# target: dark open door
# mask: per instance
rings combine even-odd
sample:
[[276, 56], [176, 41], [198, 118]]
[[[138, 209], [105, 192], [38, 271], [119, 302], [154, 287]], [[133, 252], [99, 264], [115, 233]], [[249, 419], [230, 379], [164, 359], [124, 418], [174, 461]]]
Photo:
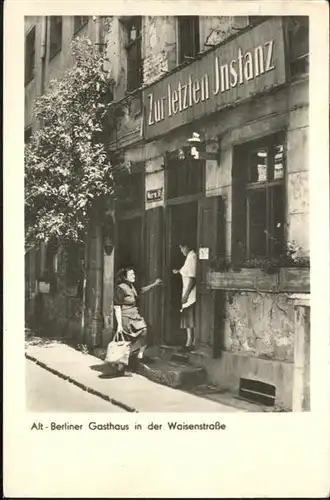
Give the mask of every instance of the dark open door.
[[[149, 284], [157, 278], [163, 278], [162, 274], [163, 258], [163, 207], [157, 207], [152, 209], [146, 210], [145, 215], [145, 257], [144, 261], [145, 273], [145, 284]], [[153, 289], [142, 296], [141, 309], [148, 326], [148, 341], [152, 344], [160, 344], [162, 337], [163, 313], [163, 287], [161, 286]]]
[[[197, 276], [197, 292], [196, 315], [196, 330], [197, 344], [211, 348], [214, 355], [218, 355], [223, 332], [218, 330], [222, 328], [218, 321], [222, 306], [219, 294], [214, 291], [207, 288], [206, 279], [210, 261], [214, 256], [224, 255], [225, 249], [225, 232], [223, 202], [221, 196], [204, 198], [199, 201], [198, 214], [197, 257], [198, 255]], [[200, 259], [199, 250], [202, 248], [208, 249], [208, 258], [204, 260]]]

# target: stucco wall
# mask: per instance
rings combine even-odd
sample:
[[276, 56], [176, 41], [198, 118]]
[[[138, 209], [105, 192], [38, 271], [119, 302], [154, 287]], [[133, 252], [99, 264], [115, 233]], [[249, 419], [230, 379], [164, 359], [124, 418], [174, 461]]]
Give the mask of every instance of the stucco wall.
[[144, 19], [144, 28], [145, 26], [143, 45], [143, 56], [144, 60], [143, 65], [143, 83], [149, 84], [161, 77], [168, 71], [171, 71], [176, 65], [176, 53], [177, 49], [176, 38], [176, 18], [173, 16], [146, 16]]
[[[89, 22], [74, 35], [74, 16], [63, 16], [62, 23], [62, 43], [61, 50], [49, 60], [49, 43], [50, 31], [48, 18], [47, 43], [47, 49], [45, 63], [45, 69], [44, 82], [46, 91], [52, 79], [60, 79], [64, 74], [66, 70], [72, 66], [73, 60], [70, 50], [70, 46], [75, 36], [78, 37], [88, 36], [92, 41], [96, 41], [97, 24], [89, 17]], [[46, 20], [46, 16], [27, 16], [25, 19], [25, 34], [34, 26], [36, 26], [35, 55], [35, 66], [34, 79], [25, 86], [25, 127], [34, 123], [34, 113], [33, 111], [35, 99], [41, 94], [42, 84], [42, 46]]]
[[225, 324], [224, 341], [224, 349], [230, 352], [251, 354], [255, 356], [292, 362], [294, 350], [294, 311], [287, 298], [284, 294], [267, 294], [242, 292], [236, 293], [230, 291], [227, 295], [227, 311]]
[[248, 25], [248, 16], [204, 16], [200, 18], [200, 46], [201, 50], [209, 49], [209, 45], [214, 45], [220, 43], [229, 36], [235, 34], [242, 28]]
[[[72, 67], [73, 63], [73, 58], [70, 50], [70, 46], [74, 38], [88, 36], [94, 43], [96, 40], [96, 32], [97, 26], [90, 16], [88, 23], [75, 34], [74, 33], [74, 20], [73, 16], [63, 16], [62, 33], [62, 47], [60, 51], [49, 60], [49, 52], [47, 56], [45, 82], [47, 88], [51, 79], [60, 79], [68, 68]], [[48, 47], [49, 45], [49, 41], [50, 31], [48, 28]]]

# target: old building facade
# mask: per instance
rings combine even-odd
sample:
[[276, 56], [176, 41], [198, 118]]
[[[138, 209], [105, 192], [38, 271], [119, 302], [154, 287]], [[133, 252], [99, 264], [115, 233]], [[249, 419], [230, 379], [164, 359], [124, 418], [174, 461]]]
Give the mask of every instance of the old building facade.
[[[102, 224], [95, 220], [85, 248], [85, 264], [88, 278], [84, 306], [79, 298], [65, 299], [67, 311], [63, 324], [71, 324], [72, 330], [95, 346], [106, 345], [112, 334], [114, 273], [122, 265], [134, 265], [140, 285], [161, 276], [165, 284], [143, 300], [141, 307], [149, 327], [150, 341], [163, 352], [180, 343], [179, 313], [180, 283], [170, 270], [182, 264], [177, 242], [184, 233], [198, 254], [196, 348], [189, 356], [189, 363], [205, 366], [208, 382], [227, 390], [244, 393], [264, 392], [287, 408], [308, 408], [309, 320], [309, 258], [308, 129], [309, 125], [308, 18], [270, 18], [187, 16], [123, 16], [80, 20], [79, 30], [85, 30], [94, 41], [102, 44], [108, 56], [114, 81], [114, 106], [121, 110], [109, 138], [109, 149], [122, 151], [128, 169], [122, 200], [108, 202]], [[35, 36], [35, 77], [26, 82], [26, 126], [33, 124], [31, 105], [36, 94], [45, 91], [50, 77], [57, 76], [70, 64], [67, 45], [75, 34], [78, 20], [62, 17], [62, 46], [43, 62], [42, 47], [50, 41], [51, 28], [45, 34], [45, 19], [28, 19], [26, 38]], [[46, 252], [44, 248], [37, 259], [32, 250], [27, 257], [27, 279], [33, 296], [35, 281], [46, 265]], [[47, 295], [45, 301], [63, 310], [64, 301]], [[78, 313], [73, 320], [69, 317], [76, 301]], [[283, 257], [291, 252], [295, 259], [291, 264]], [[109, 252], [105, 245], [106, 238], [111, 242]]]

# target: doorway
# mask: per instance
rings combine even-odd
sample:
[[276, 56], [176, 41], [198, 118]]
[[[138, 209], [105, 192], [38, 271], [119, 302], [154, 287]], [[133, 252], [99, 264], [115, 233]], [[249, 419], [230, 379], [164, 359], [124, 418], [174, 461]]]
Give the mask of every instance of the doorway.
[[166, 272], [167, 276], [167, 282], [165, 304], [165, 342], [169, 345], [181, 345], [184, 341], [184, 332], [180, 327], [180, 317], [182, 286], [182, 282], [181, 275], [172, 273], [172, 269], [179, 269], [183, 266], [185, 259], [179, 248], [179, 244], [182, 239], [186, 239], [191, 248], [196, 251], [197, 245], [197, 233], [198, 201], [182, 202], [178, 204], [169, 205], [167, 209], [168, 211], [167, 246]]
[[117, 245], [115, 257], [115, 264], [116, 272], [123, 267], [131, 267], [135, 270], [136, 276], [136, 286], [138, 290], [142, 284], [143, 269], [142, 268], [142, 216], [138, 215], [129, 218], [121, 217], [118, 222], [117, 231]]

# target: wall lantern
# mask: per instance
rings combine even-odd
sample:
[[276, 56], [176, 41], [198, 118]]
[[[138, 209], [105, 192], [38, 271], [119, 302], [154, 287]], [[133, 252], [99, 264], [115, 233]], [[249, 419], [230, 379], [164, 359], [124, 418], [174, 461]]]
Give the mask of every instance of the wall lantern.
[[196, 132], [193, 132], [192, 137], [190, 137], [187, 141], [191, 147], [190, 152], [192, 158], [196, 160], [202, 159], [207, 160], [213, 160], [217, 161], [218, 159], [218, 153], [209, 153], [205, 151], [205, 142], [201, 141], [200, 134]]
[[130, 29], [130, 41], [134, 41], [136, 39], [137, 35], [137, 30], [135, 26], [136, 25], [132, 25]]

